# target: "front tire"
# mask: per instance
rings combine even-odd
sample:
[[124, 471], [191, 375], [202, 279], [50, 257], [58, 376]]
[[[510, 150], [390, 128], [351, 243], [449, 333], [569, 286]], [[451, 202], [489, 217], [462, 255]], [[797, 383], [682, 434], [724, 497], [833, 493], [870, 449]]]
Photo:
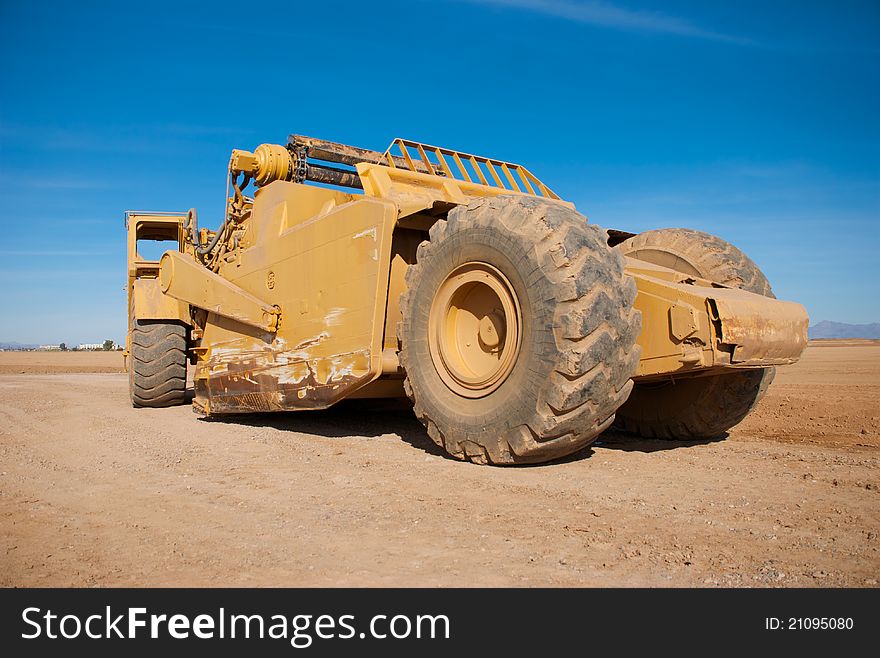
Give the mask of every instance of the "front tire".
[[[630, 397], [617, 413], [616, 425], [624, 430], [650, 438], [691, 440], [716, 438], [743, 420], [765, 394], [775, 375], [775, 368], [736, 371], [713, 375], [636, 384]], [[755, 263], [736, 247], [719, 238], [703, 232], [687, 229], [660, 229], [644, 232], [627, 240], [616, 247], [625, 255], [729, 286], [769, 297], [774, 297], [768, 280]]]
[[131, 359], [129, 367], [129, 382], [131, 403], [135, 407], [165, 407], [183, 404], [186, 400], [186, 366], [187, 328], [180, 324], [158, 321], [139, 321], [135, 320], [131, 332]]
[[400, 360], [406, 374], [405, 389], [432, 439], [454, 457], [479, 463], [508, 464], [541, 462], [567, 455], [589, 444], [613, 421], [614, 413], [629, 395], [641, 352], [636, 343], [641, 317], [633, 305], [636, 293], [635, 282], [624, 273], [621, 255], [607, 246], [607, 233], [567, 206], [525, 196], [502, 196], [457, 207], [430, 228], [430, 239], [419, 246], [416, 263], [407, 271], [407, 290], [400, 301], [403, 319], [399, 326]]

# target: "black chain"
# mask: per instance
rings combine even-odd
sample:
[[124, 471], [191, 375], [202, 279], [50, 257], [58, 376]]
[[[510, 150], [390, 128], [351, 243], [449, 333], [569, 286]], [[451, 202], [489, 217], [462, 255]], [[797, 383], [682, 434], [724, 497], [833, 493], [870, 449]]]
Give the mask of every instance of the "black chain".
[[295, 150], [296, 164], [296, 171], [294, 177], [294, 182], [299, 183], [304, 183], [306, 179], [307, 167], [306, 161], [307, 157], [308, 147], [302, 144], [298, 144]]

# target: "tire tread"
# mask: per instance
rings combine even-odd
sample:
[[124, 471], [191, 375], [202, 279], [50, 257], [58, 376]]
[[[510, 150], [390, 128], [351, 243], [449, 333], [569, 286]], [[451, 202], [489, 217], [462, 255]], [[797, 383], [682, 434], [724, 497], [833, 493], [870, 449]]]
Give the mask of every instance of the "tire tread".
[[130, 395], [133, 407], [165, 407], [183, 404], [186, 400], [186, 371], [187, 327], [178, 323], [142, 321], [135, 320], [131, 331], [130, 386]]
[[[623, 255], [607, 246], [607, 231], [586, 222], [585, 218], [564, 205], [524, 196], [505, 196], [478, 200], [451, 210], [446, 220], [437, 221], [429, 230], [429, 239], [418, 246], [417, 263], [406, 270], [406, 289], [401, 298], [402, 319], [398, 326], [401, 365], [407, 373], [404, 388], [430, 437], [454, 457], [478, 463], [505, 464], [546, 461], [569, 454], [591, 443], [613, 420], [616, 409], [623, 404], [631, 390], [641, 351], [636, 342], [640, 327], [640, 314], [633, 304], [636, 294], [635, 282], [624, 272]], [[411, 377], [416, 357], [409, 340], [415, 341], [410, 323], [420, 305], [431, 301], [412, 297], [427, 269], [431, 267], [432, 253], [450, 236], [465, 228], [483, 227], [519, 237], [534, 246], [534, 258], [538, 268], [526, 274], [544, 276], [551, 282], [556, 301], [552, 324], [553, 345], [545, 345], [540, 358], [549, 363], [549, 378], [535, 397], [530, 421], [501, 432], [496, 441], [476, 442], [465, 432], [452, 427], [440, 428], [431, 407], [430, 393]]]

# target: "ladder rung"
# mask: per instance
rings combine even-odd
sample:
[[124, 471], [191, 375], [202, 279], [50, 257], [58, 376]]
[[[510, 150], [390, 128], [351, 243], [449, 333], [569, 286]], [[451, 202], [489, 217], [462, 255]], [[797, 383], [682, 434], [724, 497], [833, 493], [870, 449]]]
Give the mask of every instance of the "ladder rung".
[[[473, 173], [479, 179], [479, 183], [485, 186], [499, 188], [503, 190], [555, 199], [560, 198], [524, 167], [516, 164], [459, 152], [453, 150], [398, 138], [394, 140], [383, 156], [389, 167], [395, 168], [404, 166], [414, 172], [446, 177], [453, 180], [461, 180], [475, 184]], [[392, 150], [396, 145], [402, 157], [393, 155]], [[447, 156], [453, 159], [457, 172], [450, 165]], [[418, 152], [418, 159], [411, 153], [410, 148]], [[485, 174], [484, 167], [488, 170], [492, 183]], [[436, 161], [430, 159], [428, 154], [433, 154]], [[467, 162], [473, 171], [467, 170]], [[499, 167], [504, 176], [499, 176]]]

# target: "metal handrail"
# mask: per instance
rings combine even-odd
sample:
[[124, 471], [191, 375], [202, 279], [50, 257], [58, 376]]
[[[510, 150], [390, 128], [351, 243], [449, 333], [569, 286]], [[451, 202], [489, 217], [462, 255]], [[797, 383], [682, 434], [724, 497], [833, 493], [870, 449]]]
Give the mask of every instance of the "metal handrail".
[[[386, 165], [392, 168], [402, 168], [415, 172], [426, 172], [430, 175], [442, 176], [471, 183], [508, 190], [512, 192], [554, 199], [561, 198], [522, 165], [438, 147], [396, 137], [383, 155]], [[447, 158], [451, 159], [455, 166], [451, 167]], [[468, 171], [466, 163], [470, 165], [472, 171]], [[429, 158], [429, 154], [434, 156], [434, 162]], [[392, 152], [396, 148], [399, 154]]]

